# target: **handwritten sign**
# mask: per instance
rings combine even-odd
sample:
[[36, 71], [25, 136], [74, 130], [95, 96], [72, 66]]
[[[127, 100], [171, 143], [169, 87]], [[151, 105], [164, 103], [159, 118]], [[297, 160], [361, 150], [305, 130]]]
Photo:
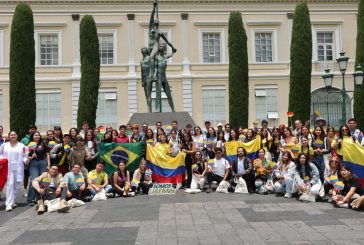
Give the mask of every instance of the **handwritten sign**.
[[173, 184], [167, 183], [169, 184], [160, 184], [154, 183], [156, 184], [153, 184], [152, 188], [149, 189], [148, 195], [174, 195], [176, 191], [175, 187], [174, 189], [172, 185]]

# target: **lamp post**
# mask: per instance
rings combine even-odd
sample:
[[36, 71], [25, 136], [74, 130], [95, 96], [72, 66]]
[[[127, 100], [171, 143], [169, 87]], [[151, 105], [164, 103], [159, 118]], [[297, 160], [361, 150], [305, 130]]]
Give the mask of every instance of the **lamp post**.
[[[340, 56], [337, 60], [341, 74], [342, 74], [342, 88], [340, 92], [342, 96], [342, 124], [344, 125], [346, 122], [346, 93], [349, 92], [354, 92], [352, 91], [347, 91], [345, 87], [345, 73], [347, 69], [347, 64], [349, 59], [350, 58], [345, 56], [345, 52], [341, 50], [340, 55]], [[360, 65], [358, 65], [355, 70], [353, 74], [354, 78], [355, 86], [362, 86], [363, 82], [363, 78], [364, 74]], [[325, 74], [321, 76], [324, 80], [325, 86], [328, 90], [328, 94], [329, 93], [333, 92], [329, 90], [332, 86], [332, 83], [334, 75], [330, 73], [330, 69], [326, 69]]]

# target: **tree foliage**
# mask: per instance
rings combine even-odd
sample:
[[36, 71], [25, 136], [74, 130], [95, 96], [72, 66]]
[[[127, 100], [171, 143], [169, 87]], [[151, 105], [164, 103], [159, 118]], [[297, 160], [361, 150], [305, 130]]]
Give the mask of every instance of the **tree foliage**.
[[290, 81], [289, 102], [289, 106], [288, 110], [295, 114], [293, 119], [299, 119], [303, 121], [310, 120], [311, 98], [311, 82], [312, 60], [312, 39], [311, 26], [308, 5], [305, 3], [301, 3], [296, 6], [293, 18], [292, 38], [290, 52]]
[[20, 139], [26, 135], [29, 124], [35, 124], [36, 116], [35, 85], [35, 51], [33, 14], [31, 9], [28, 4], [21, 3], [17, 5], [13, 18], [11, 29], [10, 58], [10, 69], [9, 73], [10, 89], [10, 129], [15, 130], [18, 134], [18, 138]]
[[[360, 64], [363, 68], [364, 64], [364, 0], [360, 0], [358, 5], [357, 26], [356, 50], [356, 54], [355, 65], [356, 66]], [[359, 128], [363, 129], [364, 127], [364, 97], [363, 99], [364, 93], [364, 86], [355, 86], [354, 93], [354, 115], [357, 121]]]
[[80, 25], [80, 45], [81, 67], [80, 95], [79, 97], [77, 117], [77, 124], [78, 128], [81, 128], [84, 121], [88, 122], [90, 127], [93, 128], [95, 127], [97, 105], [98, 103], [98, 92], [100, 84], [100, 67], [99, 48], [99, 44], [96, 25], [93, 16], [87, 15], [82, 18]]
[[249, 78], [247, 44], [247, 38], [242, 19], [240, 12], [230, 12], [228, 35], [229, 57], [229, 120], [233, 128], [241, 127], [248, 127], [249, 105], [249, 84], [248, 82]]

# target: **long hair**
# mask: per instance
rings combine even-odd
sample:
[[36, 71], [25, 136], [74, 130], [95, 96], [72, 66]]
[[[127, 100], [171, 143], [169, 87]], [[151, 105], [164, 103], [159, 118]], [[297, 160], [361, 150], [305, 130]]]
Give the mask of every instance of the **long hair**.
[[32, 133], [30, 137], [30, 142], [33, 141], [34, 141], [34, 136], [37, 132], [40, 136], [40, 138], [37, 144], [38, 145], [44, 144], [43, 138], [42, 137], [39, 131], [36, 131]]
[[[313, 139], [316, 140], [318, 138], [323, 141], [325, 137], [325, 133], [322, 127], [317, 125], [314, 129], [313, 134]], [[318, 128], [320, 129], [322, 133], [321, 132], [321, 136], [317, 136], [316, 133], [316, 129]]]
[[299, 159], [302, 157], [300, 156], [305, 156], [305, 165], [304, 163], [305, 169], [305, 175], [311, 177], [309, 178], [313, 177], [311, 175], [312, 170], [310, 164], [309, 159], [307, 155], [303, 153], [300, 153], [296, 161], [296, 169], [302, 179], [304, 178], [303, 174], [301, 170], [302, 170], [302, 166]]

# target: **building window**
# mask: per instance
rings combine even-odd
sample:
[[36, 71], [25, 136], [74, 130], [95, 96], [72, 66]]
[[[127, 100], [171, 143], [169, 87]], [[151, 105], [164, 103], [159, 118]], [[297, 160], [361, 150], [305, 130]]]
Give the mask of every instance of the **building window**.
[[58, 34], [40, 34], [39, 37], [39, 64], [42, 65], [59, 65], [59, 39]]
[[4, 33], [3, 35], [4, 31], [2, 30], [0, 30], [0, 66], [3, 66], [4, 65], [3, 60], [4, 62]]
[[202, 42], [203, 62], [206, 63], [220, 63], [221, 61], [221, 37], [220, 33], [203, 33], [202, 36]]
[[99, 47], [100, 63], [103, 64], [114, 64], [114, 37], [113, 33], [104, 33], [98, 35], [99, 41]]
[[37, 91], [36, 94], [36, 124], [39, 131], [45, 131], [52, 128], [56, 125], [61, 125], [61, 91]]
[[3, 96], [1, 92], [0, 94], [0, 124], [4, 123], [3, 122]]
[[117, 96], [116, 91], [99, 91], [98, 100], [97, 113], [96, 122], [97, 126], [101, 125], [105, 127], [111, 126], [115, 128], [116, 127], [118, 122], [117, 119]]
[[317, 55], [318, 61], [333, 61], [333, 47], [334, 45], [333, 32], [317, 32]]
[[272, 62], [273, 60], [273, 50], [272, 33], [259, 32], [255, 32], [255, 61], [258, 62]]
[[203, 121], [209, 120], [213, 125], [217, 125], [219, 123], [225, 124], [226, 122], [226, 91], [224, 86], [218, 87], [208, 86], [204, 86], [206, 87], [202, 87], [202, 95], [203, 117]]
[[[161, 96], [162, 112], [172, 112], [172, 110], [168, 102], [168, 99], [162, 87]], [[153, 87], [151, 96], [152, 100], [152, 112], [159, 112], [159, 110], [157, 109], [155, 109], [156, 101], [156, 92], [155, 87]], [[172, 93], [172, 88], [170, 87], [171, 95]]]
[[272, 86], [270, 87], [256, 87], [255, 90], [255, 103], [256, 119], [261, 120], [265, 119], [266, 120], [278, 119], [278, 90], [276, 86]]

